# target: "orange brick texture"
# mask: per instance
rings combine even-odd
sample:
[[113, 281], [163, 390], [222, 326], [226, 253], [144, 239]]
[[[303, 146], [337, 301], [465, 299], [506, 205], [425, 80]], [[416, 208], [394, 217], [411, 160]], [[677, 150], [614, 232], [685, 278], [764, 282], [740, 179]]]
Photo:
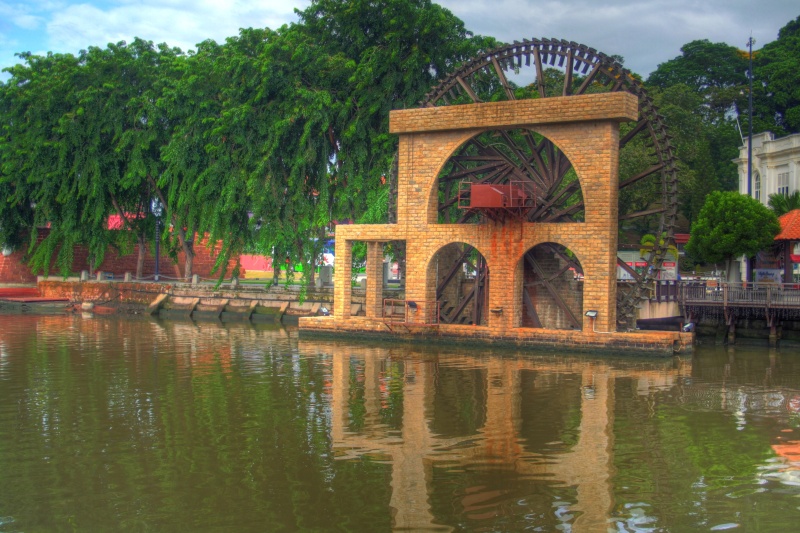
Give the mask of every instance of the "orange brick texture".
[[[469, 326], [472, 337], [503, 338], [530, 338], [551, 335], [555, 345], [567, 339], [590, 337], [601, 344], [611, 342], [611, 336], [600, 337], [616, 329], [616, 263], [618, 220], [618, 164], [619, 122], [637, 120], [637, 98], [629, 93], [616, 93], [395, 111], [390, 116], [390, 131], [399, 134], [398, 223], [390, 225], [349, 225], [336, 227], [336, 258], [350, 265], [353, 240], [380, 243], [395, 240], [406, 240], [406, 299], [418, 301], [436, 301], [435, 254], [449, 243], [466, 243], [476, 248], [486, 259], [490, 274], [489, 309], [503, 311], [489, 313], [487, 326]], [[572, 163], [581, 184], [585, 206], [585, 223], [566, 223], [489, 222], [479, 225], [437, 224], [438, 174], [448, 159], [467, 140], [488, 129], [527, 127], [547, 137], [560, 148]], [[583, 310], [598, 310], [596, 322], [584, 316], [583, 331], [566, 334], [521, 327], [524, 253], [545, 241], [560, 244], [573, 251], [584, 269]], [[348, 269], [336, 269], [334, 316], [330, 320], [341, 325], [349, 317], [350, 275]], [[376, 299], [380, 293], [380, 270], [370, 268], [369, 263], [383, 261], [379, 253], [371, 253], [368, 258], [368, 279], [378, 278], [367, 286], [368, 317], [380, 317], [380, 307]], [[464, 326], [440, 325], [439, 335], [464, 334]], [[302, 320], [301, 326], [322, 330], [320, 320]]]

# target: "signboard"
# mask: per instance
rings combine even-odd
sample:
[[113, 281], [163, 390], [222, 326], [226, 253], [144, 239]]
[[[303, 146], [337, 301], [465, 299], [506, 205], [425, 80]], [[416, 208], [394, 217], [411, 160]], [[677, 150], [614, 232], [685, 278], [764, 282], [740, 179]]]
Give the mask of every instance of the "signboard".
[[778, 284], [782, 283], [782, 279], [783, 271], [780, 269], [754, 269], [755, 277], [755, 282], [758, 283], [768, 284], [770, 283], [774, 284]]
[[[656, 279], [661, 280], [674, 280], [678, 279], [678, 263], [674, 261], [664, 261], [662, 264], [662, 269]], [[627, 265], [636, 272], [641, 275], [645, 274], [648, 267], [648, 263], [644, 261], [626, 261]], [[618, 265], [617, 270], [617, 280], [634, 280], [633, 276], [626, 270]]]
[[662, 270], [658, 278], [660, 280], [674, 280], [678, 279], [678, 263], [674, 261], [664, 261], [662, 264]]

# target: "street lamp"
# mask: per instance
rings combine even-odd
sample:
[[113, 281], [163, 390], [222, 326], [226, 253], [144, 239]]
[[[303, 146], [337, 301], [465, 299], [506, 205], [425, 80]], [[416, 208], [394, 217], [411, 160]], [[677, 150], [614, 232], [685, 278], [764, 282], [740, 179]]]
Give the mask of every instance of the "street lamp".
[[[748, 163], [747, 172], [748, 170], [747, 188], [748, 196], [752, 196], [752, 148], [753, 126], [753, 67], [752, 60], [753, 58], [752, 47], [756, 40], [751, 35], [747, 42], [749, 49], [749, 60], [748, 75], [749, 83], [748, 114], [749, 120], [748, 129]], [[745, 257], [745, 268], [746, 266], [745, 279], [751, 282], [751, 258]]]
[[157, 283], [159, 280], [159, 267], [160, 257], [159, 259], [160, 245], [161, 217], [163, 212], [163, 208], [159, 200], [155, 199], [152, 204], [152, 212], [156, 219], [155, 226], [155, 266], [154, 279]]

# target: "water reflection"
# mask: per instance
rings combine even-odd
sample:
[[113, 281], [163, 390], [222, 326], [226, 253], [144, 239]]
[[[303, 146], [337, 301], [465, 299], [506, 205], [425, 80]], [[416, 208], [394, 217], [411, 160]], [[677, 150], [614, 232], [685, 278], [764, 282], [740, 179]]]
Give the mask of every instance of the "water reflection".
[[522, 531], [682, 531], [723, 529], [790, 530], [798, 518], [800, 501], [800, 360], [796, 354], [763, 350], [700, 350], [692, 361], [617, 359], [540, 355], [418, 346], [298, 339], [295, 330], [235, 324], [84, 319], [77, 317], [0, 316], [0, 531], [69, 529], [90, 530], [179, 530]]
[[[428, 352], [397, 348], [363, 349], [354, 354], [352, 346], [336, 342], [298, 342], [300, 351], [332, 359], [331, 435], [338, 458], [345, 459], [366, 455], [377, 457], [392, 464], [392, 503], [396, 528], [417, 531], [455, 523], [436, 517], [449, 509], [458, 509], [465, 521], [499, 525], [511, 515], [549, 531], [556, 527], [578, 531], [606, 530], [613, 506], [613, 429], [614, 381], [620, 374], [635, 381], [638, 395], [647, 396], [655, 390], [668, 388], [690, 373], [690, 365], [666, 363], [639, 364], [620, 370], [604, 362], [559, 357], [509, 358], [439, 352], [434, 360]], [[392, 424], [381, 423], [383, 410], [392, 402], [392, 395], [402, 397], [403, 424], [399, 433]]]

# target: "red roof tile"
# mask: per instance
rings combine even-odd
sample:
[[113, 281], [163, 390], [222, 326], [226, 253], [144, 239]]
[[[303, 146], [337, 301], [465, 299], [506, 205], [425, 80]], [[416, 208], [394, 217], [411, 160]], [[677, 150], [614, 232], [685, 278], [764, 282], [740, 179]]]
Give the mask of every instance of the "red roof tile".
[[800, 240], [800, 208], [789, 212], [778, 218], [781, 226], [781, 231], [775, 238], [775, 240]]

